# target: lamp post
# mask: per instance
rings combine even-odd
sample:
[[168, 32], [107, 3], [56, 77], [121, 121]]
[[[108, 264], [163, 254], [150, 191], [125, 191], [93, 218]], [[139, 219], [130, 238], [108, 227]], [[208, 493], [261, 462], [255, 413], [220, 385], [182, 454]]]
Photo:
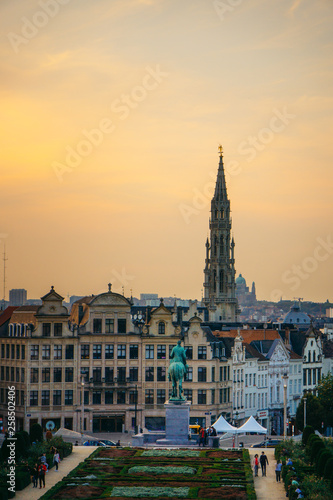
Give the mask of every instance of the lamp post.
[[304, 397], [304, 426], [303, 430], [304, 432], [304, 428], [306, 427], [306, 397]]
[[283, 387], [284, 391], [284, 424], [283, 422], [284, 428], [284, 440], [286, 440], [286, 433], [287, 429], [286, 429], [287, 411], [287, 384], [286, 382], [287, 378], [288, 377], [284, 376], [284, 383]]
[[81, 380], [81, 400], [82, 405], [81, 412], [81, 433], [83, 437], [84, 431], [84, 378], [82, 375]]
[[137, 384], [135, 386], [135, 411], [134, 424], [134, 428], [135, 434], [139, 433], [137, 431], [137, 401], [138, 397]]

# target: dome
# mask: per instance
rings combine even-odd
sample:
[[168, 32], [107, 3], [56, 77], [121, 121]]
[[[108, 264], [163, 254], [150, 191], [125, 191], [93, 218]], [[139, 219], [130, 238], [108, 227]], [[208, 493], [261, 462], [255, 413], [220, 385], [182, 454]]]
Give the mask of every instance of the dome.
[[236, 285], [245, 284], [246, 286], [246, 281], [244, 277], [243, 277], [241, 273], [236, 279], [235, 281]]
[[310, 325], [311, 321], [310, 317], [305, 313], [301, 311], [300, 306], [296, 301], [295, 303], [291, 309], [286, 315], [283, 321], [283, 324], [304, 325]]

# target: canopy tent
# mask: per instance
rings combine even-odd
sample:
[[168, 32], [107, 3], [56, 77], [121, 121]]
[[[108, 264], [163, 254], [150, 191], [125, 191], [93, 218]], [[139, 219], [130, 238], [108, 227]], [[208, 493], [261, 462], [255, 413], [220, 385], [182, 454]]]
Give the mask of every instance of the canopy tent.
[[218, 419], [213, 425], [217, 432], [227, 432], [235, 434], [237, 432], [237, 428], [235, 427], [234, 427], [227, 422], [222, 415], [218, 418]]
[[254, 416], [250, 416], [248, 420], [240, 427], [237, 429], [237, 433], [253, 432], [260, 433], [267, 433], [267, 429], [266, 429], [257, 422], [253, 417]]

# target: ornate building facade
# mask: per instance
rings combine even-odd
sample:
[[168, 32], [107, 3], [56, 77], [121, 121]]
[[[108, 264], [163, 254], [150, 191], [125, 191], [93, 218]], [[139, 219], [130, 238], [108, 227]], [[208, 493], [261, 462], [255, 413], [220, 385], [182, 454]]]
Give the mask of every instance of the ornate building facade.
[[206, 246], [206, 254], [204, 274], [204, 302], [209, 311], [209, 321], [237, 322], [239, 312], [235, 289], [235, 268], [234, 249], [235, 245], [233, 237], [231, 237], [231, 228], [230, 203], [227, 193], [223, 160], [222, 147], [220, 147], [219, 165], [214, 195], [211, 202], [210, 235], [210, 242], [207, 237]]

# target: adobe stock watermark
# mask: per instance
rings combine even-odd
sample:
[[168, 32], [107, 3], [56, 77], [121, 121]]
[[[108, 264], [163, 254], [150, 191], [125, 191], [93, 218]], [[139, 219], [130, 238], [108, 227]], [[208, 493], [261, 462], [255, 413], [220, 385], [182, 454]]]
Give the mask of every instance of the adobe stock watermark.
[[123, 267], [120, 274], [116, 269], [112, 269], [112, 282], [114, 286], [115, 284], [115, 291], [118, 293], [124, 293], [125, 289], [128, 285], [135, 280], [135, 276], [133, 275], [127, 274], [127, 270]]
[[[316, 239], [317, 244], [313, 250], [313, 254], [304, 258], [300, 264], [295, 264], [289, 269], [284, 272], [281, 277], [281, 281], [288, 286], [289, 290], [296, 291], [300, 286], [303, 280], [307, 280], [319, 267], [321, 263], [327, 261], [333, 254], [333, 245], [332, 236], [330, 233], [326, 238], [318, 237]], [[270, 295], [271, 300], [275, 302], [280, 300], [280, 299], [284, 292], [280, 289], [274, 289]]]
[[[246, 161], [251, 162], [255, 159], [258, 153], [263, 151], [273, 140], [276, 134], [279, 134], [286, 130], [291, 121], [296, 118], [296, 115], [289, 113], [285, 107], [281, 110], [274, 108], [272, 111], [272, 115], [266, 127], [261, 128], [255, 136], [248, 136], [246, 140], [242, 141], [238, 146], [237, 150], [240, 155], [246, 156]], [[205, 184], [203, 188], [199, 189], [195, 188], [192, 189], [193, 194], [192, 199], [190, 204], [181, 203], [178, 208], [186, 224], [190, 224], [192, 216], [197, 215], [208, 206], [214, 193], [216, 180], [216, 173], [210, 172], [209, 175], [213, 180]], [[227, 182], [232, 177], [239, 175], [242, 171], [242, 167], [239, 161], [234, 160], [224, 165], [225, 176]]]
[[41, 10], [36, 10], [30, 19], [24, 16], [21, 19], [22, 23], [20, 31], [20, 34], [13, 32], [8, 32], [7, 37], [16, 55], [19, 51], [19, 48], [23, 45], [28, 45], [29, 41], [37, 36], [40, 30], [48, 24], [50, 20], [56, 17], [60, 11], [62, 6], [66, 5], [72, 0], [40, 0], [38, 4]]
[[224, 21], [226, 16], [233, 12], [236, 8], [237, 7], [243, 3], [243, 0], [225, 0], [227, 1], [219, 0], [214, 0], [213, 5], [216, 12], [221, 21]]
[[[87, 157], [98, 147], [103, 143], [104, 139], [115, 131], [116, 127], [113, 118], [107, 117], [103, 117], [98, 123], [96, 127], [89, 130], [85, 129], [81, 131], [83, 138], [74, 146], [68, 145], [65, 149], [65, 158], [63, 162], [53, 161], [51, 165], [59, 182], [63, 182], [63, 178], [64, 174], [70, 173], [82, 163], [83, 159]], [[146, 73], [142, 79], [141, 84], [136, 86], [127, 94], [123, 94], [112, 102], [110, 108], [112, 112], [122, 121], [128, 118], [132, 110], [137, 108], [147, 97], [149, 93], [158, 88], [158, 87], [169, 74], [161, 70], [159, 64], [154, 68], [146, 67]]]

